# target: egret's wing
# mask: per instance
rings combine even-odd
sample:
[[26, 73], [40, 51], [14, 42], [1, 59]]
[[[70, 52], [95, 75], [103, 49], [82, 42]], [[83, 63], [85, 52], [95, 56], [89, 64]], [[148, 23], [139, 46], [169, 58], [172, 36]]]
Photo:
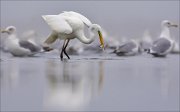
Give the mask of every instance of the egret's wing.
[[157, 53], [162, 53], [169, 49], [171, 46], [171, 42], [168, 40], [164, 38], [161, 38], [153, 42], [152, 50], [156, 52]]
[[70, 11], [62, 11], [64, 12], [59, 14], [61, 15], [68, 16], [73, 16], [78, 18], [82, 20], [85, 25], [89, 27], [92, 23], [91, 22], [90, 20], [81, 14], [76, 12]]
[[52, 32], [45, 41], [45, 42], [43, 43], [50, 44], [54, 42], [58, 39], [58, 34], [54, 32]]
[[72, 28], [71, 27], [65, 19], [58, 15], [44, 15], [42, 16], [43, 18], [53, 31], [57, 32], [58, 33], [63, 33], [68, 34], [72, 33]]

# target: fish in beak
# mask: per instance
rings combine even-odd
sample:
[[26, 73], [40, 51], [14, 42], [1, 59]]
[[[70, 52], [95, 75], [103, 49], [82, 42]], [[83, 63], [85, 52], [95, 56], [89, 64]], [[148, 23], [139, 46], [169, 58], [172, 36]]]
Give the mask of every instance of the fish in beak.
[[104, 51], [104, 42], [102, 34], [99, 30], [98, 32], [100, 41], [101, 46], [99, 47], [103, 48]]

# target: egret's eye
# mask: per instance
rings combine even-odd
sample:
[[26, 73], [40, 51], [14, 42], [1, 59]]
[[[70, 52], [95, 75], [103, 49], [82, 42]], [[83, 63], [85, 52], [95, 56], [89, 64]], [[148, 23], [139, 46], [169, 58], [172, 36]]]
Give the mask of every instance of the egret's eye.
[[91, 30], [95, 30], [94, 26], [93, 28], [92, 26]]

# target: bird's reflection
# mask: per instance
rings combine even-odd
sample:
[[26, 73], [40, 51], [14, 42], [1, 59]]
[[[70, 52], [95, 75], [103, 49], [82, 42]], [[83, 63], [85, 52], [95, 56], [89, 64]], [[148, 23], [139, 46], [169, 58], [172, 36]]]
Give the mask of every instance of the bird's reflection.
[[[170, 95], [172, 94], [170, 94], [172, 87], [171, 88], [172, 82], [172, 68], [169, 67], [168, 63], [164, 62], [157, 65], [155, 64], [144, 66], [145, 67], [139, 66], [141, 67], [137, 66], [131, 65], [132, 66], [128, 68], [128, 70], [126, 69], [123, 71], [123, 69], [121, 70], [123, 73], [124, 71], [129, 72], [127, 74], [133, 75], [129, 78], [132, 78], [132, 81], [135, 87], [137, 86], [137, 90], [138, 88], [140, 92], [142, 90], [148, 94], [150, 93], [148, 92], [152, 92], [156, 93], [154, 94], [160, 97], [157, 98], [159, 98], [163, 101], [168, 101], [171, 96]], [[142, 69], [143, 67], [143, 71]]]
[[169, 90], [170, 89], [169, 86], [170, 80], [170, 76], [168, 76], [172, 74], [168, 74], [168, 70], [169, 71], [167, 66], [165, 63], [165, 65], [160, 68], [161, 67], [156, 67], [154, 70], [155, 74], [158, 74], [160, 77], [160, 90], [161, 96], [163, 100], [168, 100]]
[[4, 62], [3, 63], [2, 62], [3, 66], [2, 65], [0, 71], [0, 75], [1, 87], [4, 88], [9, 88], [13, 89], [14, 88], [18, 85], [19, 81], [19, 63], [17, 62], [12, 61], [8, 63]]
[[46, 92], [45, 91], [44, 101], [45, 109], [56, 110], [65, 110], [63, 111], [70, 110], [82, 110], [89, 104], [91, 99], [100, 91], [103, 85], [104, 73], [104, 71], [103, 62], [68, 62], [58, 63], [54, 61], [48, 61], [47, 63], [47, 67], [46, 71], [48, 88]]

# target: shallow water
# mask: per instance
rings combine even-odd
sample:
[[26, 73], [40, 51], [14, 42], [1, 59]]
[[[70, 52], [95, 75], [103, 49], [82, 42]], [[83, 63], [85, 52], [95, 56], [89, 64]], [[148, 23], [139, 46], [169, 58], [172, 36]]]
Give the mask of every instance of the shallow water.
[[45, 55], [34, 57], [21, 58], [13, 57], [9, 55], [3, 54], [1, 58], [1, 73], [0, 77], [1, 83], [1, 111], [62, 111], [69, 110], [86, 111], [103, 110], [109, 111], [111, 110], [128, 111], [179, 111], [179, 55], [169, 55], [165, 58], [154, 58], [148, 55], [143, 54], [143, 55], [128, 57], [118, 57], [114, 55], [101, 55], [79, 56], [71, 56], [71, 60], [60, 61], [58, 55]]

